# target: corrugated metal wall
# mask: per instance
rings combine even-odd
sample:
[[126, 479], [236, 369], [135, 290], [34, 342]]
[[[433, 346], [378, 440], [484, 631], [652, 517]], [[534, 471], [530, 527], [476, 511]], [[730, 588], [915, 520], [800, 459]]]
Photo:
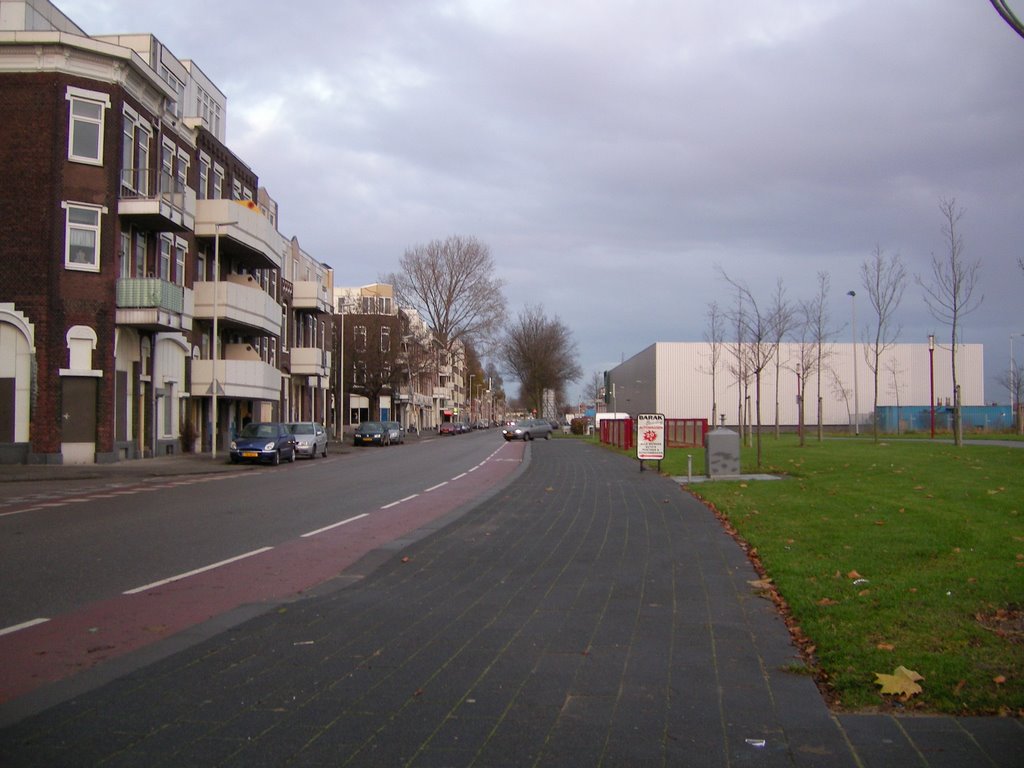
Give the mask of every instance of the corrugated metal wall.
[[[610, 380], [616, 383], [617, 410], [632, 413], [659, 412], [670, 418], [710, 418], [713, 404], [711, 345], [703, 342], [658, 342], [610, 371]], [[860, 413], [860, 424], [869, 424], [874, 394], [874, 376], [866, 362], [863, 344], [856, 344], [856, 394], [854, 390], [854, 345], [850, 343], [830, 343], [820, 382], [825, 425], [849, 424], [851, 414]], [[928, 406], [930, 402], [928, 344], [897, 344], [882, 357], [878, 381], [878, 405]], [[781, 425], [793, 425], [798, 422], [797, 389], [797, 365], [799, 344], [781, 344], [777, 389], [775, 360], [762, 373], [761, 424], [774, 424], [777, 390]], [[967, 344], [957, 347], [957, 365], [962, 405], [985, 405], [983, 344]], [[723, 345], [716, 368], [715, 396], [720, 414], [725, 414], [727, 424], [737, 423], [741, 399], [735, 372], [735, 357], [730, 347]], [[937, 400], [953, 399], [950, 350], [937, 347], [934, 352], [934, 388]], [[818, 375], [812, 374], [806, 383], [805, 424], [815, 424]], [[750, 423], [754, 423], [754, 381], [749, 382]]]

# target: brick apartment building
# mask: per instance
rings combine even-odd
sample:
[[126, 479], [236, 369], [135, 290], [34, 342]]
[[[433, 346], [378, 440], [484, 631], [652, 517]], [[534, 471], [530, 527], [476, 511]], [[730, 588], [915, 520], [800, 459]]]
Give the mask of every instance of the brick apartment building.
[[279, 233], [277, 205], [260, 186], [258, 176], [224, 144], [227, 99], [193, 62], [176, 58], [154, 35], [90, 36], [46, 0], [0, 0], [0, 219], [4, 224], [0, 237], [0, 462], [57, 463], [109, 462], [189, 450], [225, 450], [234, 430], [247, 420], [329, 420], [333, 335], [333, 272]]

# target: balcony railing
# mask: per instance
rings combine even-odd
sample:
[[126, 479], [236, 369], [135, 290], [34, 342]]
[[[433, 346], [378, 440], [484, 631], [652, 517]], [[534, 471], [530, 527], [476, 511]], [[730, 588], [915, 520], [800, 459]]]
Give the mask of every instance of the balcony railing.
[[314, 281], [294, 281], [292, 303], [293, 309], [311, 310], [321, 313], [329, 313], [332, 308], [332, 299], [327, 290], [321, 283]]
[[120, 278], [117, 282], [117, 291], [116, 300], [118, 308], [145, 308], [162, 309], [180, 314], [184, 308], [184, 291], [183, 287], [158, 278]]
[[[280, 371], [262, 360], [226, 360], [222, 359], [217, 361], [217, 393], [219, 397], [269, 400], [277, 402], [280, 398], [281, 376]], [[209, 359], [197, 359], [192, 362], [192, 396], [211, 396], [213, 392], [213, 361]]]
[[282, 320], [281, 306], [254, 281], [242, 285], [230, 280], [222, 280], [216, 283], [209, 281], [194, 282], [195, 300], [194, 317], [202, 319], [212, 319], [214, 314], [214, 296], [216, 288], [218, 319], [253, 328], [270, 335], [280, 335]]
[[243, 266], [264, 269], [281, 268], [285, 246], [284, 238], [270, 221], [257, 210], [246, 205], [247, 201], [236, 201], [224, 199], [206, 199], [197, 201], [197, 221], [195, 227], [195, 236], [210, 239], [215, 243], [219, 238], [221, 258], [231, 258]]
[[118, 325], [162, 331], [179, 330], [191, 328], [193, 308], [193, 295], [191, 290], [158, 278], [119, 278], [116, 288], [116, 321]]
[[331, 358], [331, 352], [317, 347], [292, 347], [290, 351], [290, 368], [293, 375], [323, 376], [330, 374]]
[[[195, 225], [196, 192], [176, 177], [166, 172], [147, 168], [123, 168], [121, 174], [118, 210], [119, 215], [131, 218], [134, 224], [155, 230], [183, 232], [192, 231]], [[154, 189], [150, 181], [155, 172], [157, 182]]]

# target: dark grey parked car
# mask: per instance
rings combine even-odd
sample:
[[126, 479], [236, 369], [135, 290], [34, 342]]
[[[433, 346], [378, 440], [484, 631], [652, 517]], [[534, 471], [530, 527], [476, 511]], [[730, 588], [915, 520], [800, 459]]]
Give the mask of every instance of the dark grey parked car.
[[508, 441], [516, 439], [531, 440], [542, 437], [549, 440], [553, 430], [550, 422], [542, 419], [523, 419], [517, 421], [510, 425], [504, 427], [502, 430], [503, 437]]

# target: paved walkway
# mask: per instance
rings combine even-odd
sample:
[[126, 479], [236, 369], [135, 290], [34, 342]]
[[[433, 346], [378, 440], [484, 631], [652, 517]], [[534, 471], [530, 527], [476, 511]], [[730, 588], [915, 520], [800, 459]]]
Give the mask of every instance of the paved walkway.
[[282, 605], [200, 643], [0, 730], [0, 766], [338, 766], [644, 766], [1021, 766], [1024, 726], [1016, 719], [832, 715], [808, 677], [788, 671], [800, 660], [772, 603], [756, 596], [750, 563], [710, 512], [667, 478], [637, 471], [635, 461], [572, 439], [532, 443], [528, 468], [505, 489], [434, 534], [411, 543], [347, 588]]

